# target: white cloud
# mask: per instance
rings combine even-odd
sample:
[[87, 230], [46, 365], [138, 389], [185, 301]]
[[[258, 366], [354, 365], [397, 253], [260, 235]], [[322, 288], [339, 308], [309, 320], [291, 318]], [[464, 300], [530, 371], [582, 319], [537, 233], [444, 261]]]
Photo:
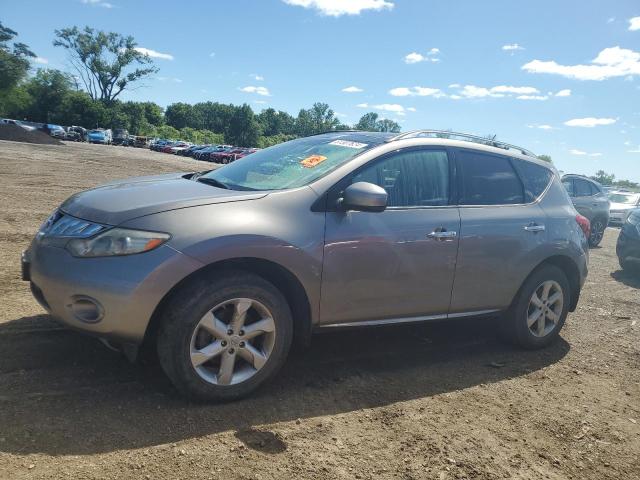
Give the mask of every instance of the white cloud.
[[354, 86], [350, 86], [345, 88], [344, 87], [341, 91], [343, 92], [350, 93], [357, 93], [365, 91], [361, 88]]
[[167, 60], [172, 60], [174, 59], [173, 55], [156, 51], [155, 50], [142, 47], [135, 47], [134, 49], [138, 52], [144, 55], [148, 55], [149, 57]]
[[488, 88], [472, 85], [467, 85], [461, 86], [457, 84], [453, 84], [449, 86], [459, 90], [456, 94], [449, 97], [453, 99], [468, 98], [487, 98], [485, 97], [501, 98], [508, 97], [523, 100], [547, 100], [548, 96], [541, 95], [538, 89], [534, 87], [524, 86], [515, 86], [501, 85]]
[[417, 111], [416, 108], [412, 107], [407, 107], [407, 109], [406, 110], [411, 112], [415, 112]]
[[619, 46], [603, 49], [588, 65], [581, 64], [575, 65], [561, 65], [554, 61], [548, 61], [534, 60], [522, 66], [522, 69], [530, 73], [540, 73], [555, 74], [570, 78], [581, 80], [592, 80], [601, 81], [609, 78], [640, 75], [640, 53], [632, 50], [620, 48]]
[[405, 87], [399, 87], [389, 90], [389, 94], [393, 96], [401, 97], [406, 96], [431, 96], [437, 98], [447, 96], [439, 88], [433, 88], [416, 86], [411, 88]]
[[528, 128], [533, 128], [545, 130], [550, 130], [554, 129], [551, 125], [545, 124], [530, 124], [532, 125], [527, 125]]
[[615, 17], [611, 17], [607, 19], [607, 24], [609, 24], [613, 23], [616, 19]]
[[271, 96], [270, 92], [269, 91], [266, 87], [260, 86], [246, 86], [238, 89], [246, 93], [254, 93], [263, 96]]
[[597, 157], [602, 156], [602, 153], [597, 152], [593, 153], [589, 153], [578, 149], [571, 149], [569, 152], [570, 154], [578, 156], [586, 156]]
[[557, 97], [567, 97], [571, 96], [572, 92], [570, 89], [564, 89], [559, 91], [554, 95]]
[[640, 16], [636, 17], [634, 17], [629, 19], [629, 30], [631, 31], [635, 31], [640, 30]]
[[172, 77], [168, 77], [160, 76], [156, 78], [159, 80], [159, 81], [177, 83], [182, 83], [182, 80], [178, 78]]
[[571, 119], [563, 123], [566, 125], [573, 127], [582, 127], [591, 128], [596, 126], [609, 125], [616, 123], [617, 120], [612, 118], [601, 118], [588, 117], [584, 118]]
[[362, 11], [369, 10], [379, 11], [385, 9], [390, 10], [394, 7], [394, 3], [384, 0], [283, 0], [287, 5], [300, 6], [304, 8], [312, 8], [318, 11], [323, 15], [337, 17], [344, 15], [359, 15]]
[[640, 153], [640, 146], [638, 146], [638, 148], [626, 151], [629, 153]]
[[404, 62], [408, 64], [413, 64], [423, 62], [430, 62], [435, 63], [440, 62], [440, 59], [436, 56], [440, 54], [440, 49], [434, 47], [429, 50], [426, 55], [416, 52], [412, 52], [408, 54], [403, 58]]
[[545, 95], [520, 95], [516, 97], [516, 99], [523, 100], [531, 100], [544, 101], [548, 99], [549, 97]]
[[249, 76], [255, 80], [258, 81], [264, 81], [264, 77], [260, 75], [256, 74], [250, 74]]
[[32, 62], [37, 64], [41, 64], [45, 65], [49, 63], [48, 59], [47, 59], [43, 57], [36, 56], [31, 59]]
[[80, 1], [84, 4], [101, 7], [105, 8], [110, 9], [114, 7], [114, 5], [108, 2], [105, 2], [101, 0], [82, 0]]
[[405, 115], [405, 109], [402, 105], [396, 104], [384, 104], [370, 105], [367, 103], [361, 103], [356, 105], [357, 107], [362, 108], [371, 108], [377, 110], [391, 112], [395, 113], [399, 115]]
[[503, 45], [502, 48], [503, 51], [508, 51], [512, 52], [522, 50], [524, 50], [524, 47], [520, 46], [518, 43], [515, 43], [511, 44]]
[[213, 58], [217, 55], [216, 54], [215, 52], [211, 52], [209, 55], [209, 57]]
[[267, 104], [268, 102], [264, 100], [254, 100], [253, 103], [258, 104]]

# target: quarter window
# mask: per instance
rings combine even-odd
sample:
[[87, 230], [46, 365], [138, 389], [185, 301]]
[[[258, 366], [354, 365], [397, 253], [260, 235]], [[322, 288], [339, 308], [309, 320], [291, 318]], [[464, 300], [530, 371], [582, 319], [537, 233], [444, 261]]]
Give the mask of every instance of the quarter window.
[[576, 197], [582, 197], [591, 196], [594, 194], [592, 190], [590, 182], [582, 180], [574, 179], [575, 193]]
[[460, 184], [460, 205], [493, 205], [520, 204], [524, 203], [524, 194], [523, 185], [506, 157], [460, 150], [457, 155], [461, 179]]
[[378, 161], [358, 172], [352, 179], [352, 183], [364, 181], [378, 185], [385, 189], [388, 195], [388, 207], [405, 207], [440, 206], [449, 204], [449, 167], [447, 153], [443, 151], [433, 150], [411, 150], [397, 153]]
[[553, 174], [549, 169], [531, 162], [516, 159], [512, 159], [513, 164], [523, 183], [524, 187], [525, 198], [527, 202], [533, 202], [543, 193], [549, 184]]

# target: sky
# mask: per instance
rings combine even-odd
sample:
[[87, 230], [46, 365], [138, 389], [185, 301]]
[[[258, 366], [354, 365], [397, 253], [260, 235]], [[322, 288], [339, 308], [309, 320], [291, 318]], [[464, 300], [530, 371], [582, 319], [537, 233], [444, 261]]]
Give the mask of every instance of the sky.
[[0, 0], [3, 24], [17, 31], [20, 37], [38, 56], [33, 67], [69, 69], [65, 51], [52, 45], [54, 30], [75, 25], [133, 35], [140, 48], [153, 57], [160, 71], [142, 87], [122, 95], [123, 100], [151, 100], [163, 106], [176, 102], [215, 101], [251, 105], [257, 111], [270, 106], [294, 114], [318, 101], [328, 103], [343, 123], [355, 124], [363, 113], [374, 111], [399, 123], [404, 131], [421, 128], [442, 129], [492, 136], [551, 157], [561, 171], [591, 175], [600, 169], [640, 183], [640, 0], [538, 0], [530, 2], [506, 0], [187, 0], [180, 1], [152, 0]]

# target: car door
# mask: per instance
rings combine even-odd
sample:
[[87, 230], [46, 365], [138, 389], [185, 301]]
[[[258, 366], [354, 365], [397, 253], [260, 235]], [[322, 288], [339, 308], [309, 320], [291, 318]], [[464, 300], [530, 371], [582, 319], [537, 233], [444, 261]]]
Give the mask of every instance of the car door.
[[572, 199], [576, 209], [578, 212], [590, 220], [593, 220], [594, 216], [594, 207], [597, 207], [597, 203], [593, 199], [593, 194], [591, 189], [590, 182], [581, 179], [575, 178], [573, 179], [574, 187], [574, 196]]
[[536, 167], [540, 169], [541, 181], [526, 190], [509, 156], [491, 154], [468, 149], [456, 149], [455, 154], [458, 178], [459, 206], [461, 221], [459, 250], [450, 311], [451, 317], [479, 314], [504, 309], [510, 304], [523, 279], [540, 261], [535, 252], [546, 244], [546, 215], [534, 198], [534, 189], [538, 196], [546, 189], [553, 175], [549, 169], [525, 161], [522, 169]]
[[341, 190], [352, 183], [366, 181], [383, 187], [388, 192], [388, 205], [384, 212], [327, 211], [321, 297], [321, 324], [361, 322], [390, 322], [445, 317], [448, 311], [455, 269], [460, 221], [458, 209], [450, 204], [452, 189], [452, 168], [447, 151], [441, 148], [402, 149], [374, 160], [343, 180], [329, 195], [328, 204], [334, 206]]

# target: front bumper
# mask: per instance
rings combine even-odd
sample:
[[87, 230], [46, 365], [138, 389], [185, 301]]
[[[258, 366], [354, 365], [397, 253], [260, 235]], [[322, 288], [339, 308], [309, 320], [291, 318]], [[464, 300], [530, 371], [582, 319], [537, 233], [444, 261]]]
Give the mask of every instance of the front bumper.
[[621, 261], [631, 261], [640, 263], [640, 237], [632, 237], [628, 235], [623, 231], [620, 232], [616, 246], [616, 253]]
[[73, 257], [65, 248], [45, 244], [37, 238], [23, 255], [23, 279], [30, 281], [32, 293], [38, 302], [55, 318], [71, 328], [104, 338], [131, 343], [141, 343], [155, 308], [166, 294], [181, 280], [203, 265], [166, 245], [145, 253], [118, 257], [84, 258]]

